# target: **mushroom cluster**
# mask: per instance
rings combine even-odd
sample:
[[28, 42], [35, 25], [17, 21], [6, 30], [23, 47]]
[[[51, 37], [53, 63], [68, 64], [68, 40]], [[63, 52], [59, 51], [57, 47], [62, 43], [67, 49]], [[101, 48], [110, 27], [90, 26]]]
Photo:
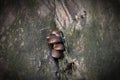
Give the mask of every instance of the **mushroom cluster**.
[[62, 39], [62, 35], [61, 31], [57, 30], [56, 30], [52, 31], [52, 33], [48, 36], [46, 38], [49, 46], [50, 44], [51, 47], [51, 56], [56, 59], [59, 59], [63, 57], [63, 53], [65, 50], [64, 44]]

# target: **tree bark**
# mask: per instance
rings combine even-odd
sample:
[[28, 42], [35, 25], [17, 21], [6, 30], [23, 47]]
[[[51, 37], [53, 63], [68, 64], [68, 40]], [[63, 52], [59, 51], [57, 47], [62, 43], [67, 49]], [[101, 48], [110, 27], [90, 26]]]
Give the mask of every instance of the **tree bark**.
[[[0, 30], [0, 80], [116, 80], [120, 80], [120, 73], [119, 69], [120, 65], [120, 35], [119, 37], [120, 31], [120, 13], [119, 9], [120, 5], [120, 0], [105, 0], [107, 1], [99, 0], [28, 0], [10, 0], [12, 1], [4, 0], [0, 0], [0, 25], [1, 23]], [[56, 76], [56, 72], [57, 68], [53, 60], [49, 55], [50, 50], [47, 44], [46, 37], [48, 35], [55, 29], [59, 29], [63, 32], [65, 39], [65, 43], [64, 43], [66, 50], [64, 53], [64, 58], [59, 60], [59, 64], [60, 70]], [[70, 69], [66, 68], [66, 67], [70, 66], [70, 63], [73, 63]], [[59, 79], [57, 77], [59, 75]]]

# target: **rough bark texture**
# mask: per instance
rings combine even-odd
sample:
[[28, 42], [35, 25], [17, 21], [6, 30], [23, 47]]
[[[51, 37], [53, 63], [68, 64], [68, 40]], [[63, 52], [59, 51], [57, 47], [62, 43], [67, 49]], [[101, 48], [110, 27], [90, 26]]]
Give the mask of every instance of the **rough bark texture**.
[[64, 69], [69, 62], [74, 62], [76, 66], [74, 70], [65, 72], [60, 72], [59, 75], [61, 80], [120, 80], [120, 69], [119, 71], [120, 63], [120, 35], [119, 37], [120, 31], [120, 9], [119, 11], [120, 4], [120, 0], [85, 0], [8, 0], [0, 0], [0, 25], [1, 23], [0, 30], [0, 80], [55, 80], [56, 76], [53, 74], [56, 70], [56, 66], [52, 60], [49, 56], [49, 51], [48, 46], [46, 40], [46, 36], [53, 30], [57, 28], [64, 32], [65, 40], [66, 51], [64, 52], [65, 56], [64, 59], [60, 60], [60, 70]]

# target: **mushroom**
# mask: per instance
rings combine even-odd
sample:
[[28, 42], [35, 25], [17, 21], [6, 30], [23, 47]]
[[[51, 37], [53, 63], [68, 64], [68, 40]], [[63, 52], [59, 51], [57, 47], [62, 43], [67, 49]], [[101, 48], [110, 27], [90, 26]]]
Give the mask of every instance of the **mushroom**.
[[56, 43], [58, 44], [54, 44], [53, 48], [56, 50], [59, 50], [64, 51], [65, 49], [64, 45], [61, 43]]
[[48, 40], [51, 38], [57, 36], [55, 34], [51, 34], [45, 38]]
[[47, 37], [49, 38], [48, 41], [49, 44], [53, 44], [57, 43], [62, 42], [61, 38], [56, 36], [49, 36], [51, 37]]
[[63, 53], [62, 51], [58, 51], [53, 49], [52, 52], [52, 56], [53, 58], [57, 58], [58, 59], [62, 57]]
[[59, 37], [61, 37], [61, 31], [57, 30], [55, 30], [51, 33], [54, 34]]

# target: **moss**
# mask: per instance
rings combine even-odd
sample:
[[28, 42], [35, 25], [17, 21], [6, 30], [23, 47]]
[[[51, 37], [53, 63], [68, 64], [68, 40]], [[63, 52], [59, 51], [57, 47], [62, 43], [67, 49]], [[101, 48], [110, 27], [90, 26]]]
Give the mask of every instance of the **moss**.
[[97, 26], [97, 22], [94, 20], [93, 20], [90, 27], [88, 28], [86, 28], [80, 33], [84, 35], [84, 51], [85, 49], [84, 54], [85, 61], [87, 65], [89, 77], [91, 77], [91, 79], [96, 80], [99, 74], [98, 72], [99, 72], [101, 66], [99, 64], [99, 60], [101, 60], [101, 56], [97, 54], [101, 54], [100, 49], [99, 51], [100, 47], [100, 39], [99, 30]]

